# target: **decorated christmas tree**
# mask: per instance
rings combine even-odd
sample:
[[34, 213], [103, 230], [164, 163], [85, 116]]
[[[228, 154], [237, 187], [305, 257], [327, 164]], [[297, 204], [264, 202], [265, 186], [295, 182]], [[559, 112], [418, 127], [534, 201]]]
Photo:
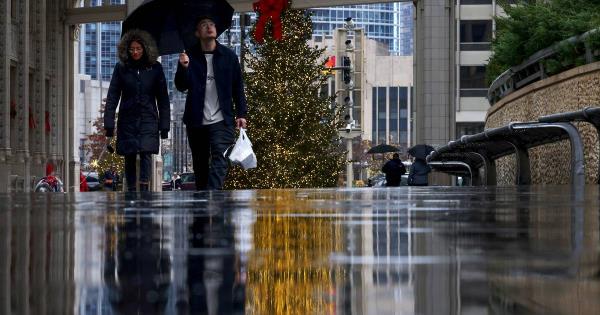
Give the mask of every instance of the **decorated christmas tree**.
[[[124, 173], [124, 158], [121, 156], [110, 152], [106, 149], [107, 145], [107, 138], [104, 134], [104, 122], [103, 124], [104, 103], [100, 109], [100, 114], [93, 124], [95, 131], [92, 135], [88, 135], [85, 143], [83, 147], [86, 156], [90, 156], [90, 165], [98, 174], [102, 175], [105, 171], [114, 167], [117, 173], [122, 174]], [[116, 148], [116, 137], [112, 137], [111, 144], [112, 148]]]
[[336, 186], [339, 175], [343, 168], [345, 152], [340, 148], [338, 130], [341, 126], [339, 116], [341, 109], [331, 108], [332, 99], [325, 95], [319, 95], [319, 91], [327, 82], [323, 50], [310, 47], [306, 42], [312, 37], [312, 21], [306, 11], [291, 9], [283, 9], [279, 21], [279, 15], [273, 12], [274, 7], [257, 8], [259, 15], [252, 31], [255, 51], [246, 55], [246, 67], [244, 75], [248, 105], [248, 134], [258, 161], [258, 168], [250, 170], [243, 170], [238, 167], [232, 168], [226, 183], [229, 188], [285, 188], [330, 187]]

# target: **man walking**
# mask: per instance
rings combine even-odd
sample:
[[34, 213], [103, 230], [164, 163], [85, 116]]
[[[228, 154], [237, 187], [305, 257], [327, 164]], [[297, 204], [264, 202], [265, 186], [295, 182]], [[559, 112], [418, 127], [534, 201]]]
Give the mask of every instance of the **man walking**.
[[217, 33], [215, 22], [210, 16], [198, 18], [195, 35], [199, 40], [198, 44], [188, 51], [180, 54], [178, 67], [175, 78], [175, 84], [177, 89], [182, 92], [187, 91], [187, 96], [183, 121], [186, 126], [188, 140], [192, 153], [196, 190], [222, 190], [228, 167], [228, 161], [223, 155], [226, 149], [234, 143], [234, 126], [238, 128], [246, 128], [247, 108], [240, 65], [236, 54], [216, 41]]
[[384, 165], [381, 171], [386, 174], [386, 187], [395, 187], [400, 186], [401, 180], [401, 176], [406, 173], [406, 169], [404, 165], [400, 159], [398, 153], [394, 153], [393, 158]]

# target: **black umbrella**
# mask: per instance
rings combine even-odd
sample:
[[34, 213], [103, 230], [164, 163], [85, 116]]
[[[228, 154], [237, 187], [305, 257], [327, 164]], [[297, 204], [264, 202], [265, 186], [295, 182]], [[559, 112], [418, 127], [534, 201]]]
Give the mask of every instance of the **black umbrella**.
[[431, 152], [435, 150], [432, 146], [424, 144], [419, 144], [410, 148], [408, 151], [409, 154], [417, 159], [421, 159], [425, 160], [425, 159]]
[[122, 35], [132, 29], [139, 29], [144, 30], [151, 34], [157, 43], [160, 55], [165, 55], [179, 53], [195, 45], [198, 41], [195, 35], [196, 27], [196, 23], [199, 17], [204, 16], [209, 16], [215, 21], [218, 36], [231, 27], [232, 18], [234, 10], [225, 0], [146, 0], [126, 18], [122, 26]]
[[399, 148], [389, 145], [385, 144], [381, 144], [374, 147], [373, 147], [366, 152], [369, 154], [376, 154], [394, 152], [399, 152], [400, 150]]

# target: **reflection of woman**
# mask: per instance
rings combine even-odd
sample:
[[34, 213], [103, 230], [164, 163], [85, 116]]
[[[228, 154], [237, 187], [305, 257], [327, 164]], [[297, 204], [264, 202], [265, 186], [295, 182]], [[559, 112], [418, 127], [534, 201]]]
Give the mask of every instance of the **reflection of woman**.
[[[123, 218], [123, 222], [115, 226], [107, 225], [107, 245], [104, 266], [104, 282], [108, 290], [108, 301], [114, 313], [126, 315], [133, 314], [165, 314], [171, 285], [171, 263], [169, 251], [165, 249], [164, 228], [152, 219], [150, 212], [129, 212], [130, 217]], [[116, 215], [122, 216], [122, 213], [115, 212]], [[116, 218], [115, 222], [121, 221]]]
[[120, 102], [117, 126], [117, 154], [125, 156], [125, 175], [129, 191], [135, 191], [137, 178], [136, 169], [136, 161], [138, 153], [140, 158], [140, 191], [147, 191], [149, 186], [149, 179], [151, 163], [151, 154], [157, 154], [159, 150], [159, 136], [164, 139], [168, 137], [170, 121], [170, 106], [165, 77], [162, 67], [157, 61], [158, 53], [155, 42], [148, 33], [138, 30], [131, 30], [124, 35], [118, 47], [120, 62], [115, 66], [107, 97], [104, 124], [107, 138], [114, 135], [116, 109]]

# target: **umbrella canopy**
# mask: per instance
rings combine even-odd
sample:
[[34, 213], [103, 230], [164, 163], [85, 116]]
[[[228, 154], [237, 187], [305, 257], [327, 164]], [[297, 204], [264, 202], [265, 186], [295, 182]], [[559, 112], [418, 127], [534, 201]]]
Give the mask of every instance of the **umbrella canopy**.
[[419, 144], [410, 148], [408, 151], [409, 154], [417, 159], [420, 159], [425, 160], [425, 159], [431, 152], [436, 150], [432, 147], [432, 146], [424, 144]]
[[146, 31], [152, 35], [156, 42], [161, 55], [165, 55], [179, 53], [195, 45], [198, 41], [195, 35], [197, 19], [202, 16], [209, 16], [214, 20], [218, 36], [231, 27], [232, 18], [234, 10], [225, 0], [146, 0], [123, 21], [122, 31], [122, 35], [132, 29], [140, 29]]
[[385, 144], [381, 144], [374, 147], [373, 147], [366, 152], [369, 154], [376, 154], [394, 152], [399, 152], [400, 150], [399, 148], [389, 145]]

